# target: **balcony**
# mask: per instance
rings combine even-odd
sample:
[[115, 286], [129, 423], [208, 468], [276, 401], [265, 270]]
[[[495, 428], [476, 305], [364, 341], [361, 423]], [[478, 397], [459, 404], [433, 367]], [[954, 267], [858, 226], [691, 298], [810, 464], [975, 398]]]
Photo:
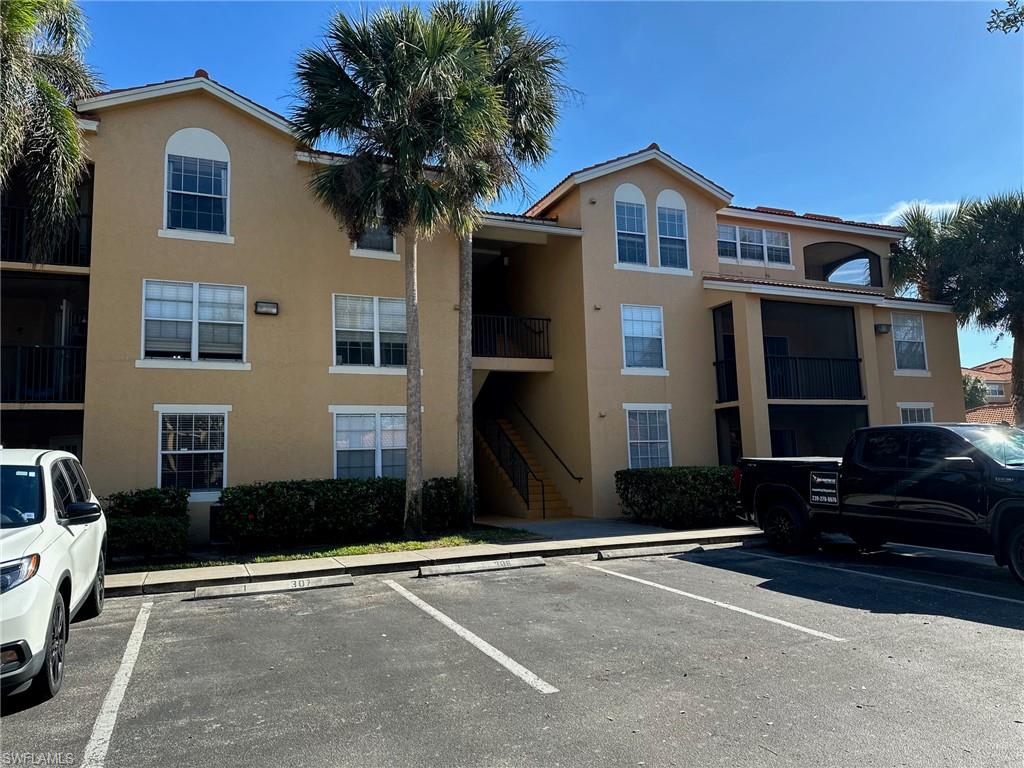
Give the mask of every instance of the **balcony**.
[[[29, 207], [8, 205], [0, 209], [0, 249], [3, 261], [27, 263], [31, 262], [28, 231], [30, 211]], [[40, 261], [44, 264], [60, 266], [85, 267], [90, 266], [91, 244], [91, 215], [84, 214], [76, 216], [77, 221], [62, 244], [55, 248], [51, 254]]]
[[860, 374], [860, 360], [855, 358], [802, 357], [766, 355], [765, 360], [767, 387], [767, 398], [772, 399], [814, 399], [858, 400], [863, 399]]
[[0, 399], [5, 403], [82, 403], [84, 399], [85, 367], [85, 346], [3, 346], [0, 350]]
[[473, 315], [472, 348], [475, 368], [479, 370], [499, 370], [546, 371], [553, 370], [550, 349], [550, 318], [487, 314]]

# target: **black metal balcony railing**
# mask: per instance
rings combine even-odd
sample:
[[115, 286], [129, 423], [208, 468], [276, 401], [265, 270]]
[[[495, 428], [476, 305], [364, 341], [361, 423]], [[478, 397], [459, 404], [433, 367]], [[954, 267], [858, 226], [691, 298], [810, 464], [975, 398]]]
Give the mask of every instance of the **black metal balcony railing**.
[[6, 403], [80, 403], [84, 401], [85, 363], [85, 348], [64, 346], [3, 346], [0, 350], [0, 398]]
[[738, 401], [738, 391], [736, 359], [722, 359], [714, 362], [717, 385], [717, 403]]
[[853, 358], [773, 356], [765, 355], [768, 399], [833, 399], [858, 400], [863, 398], [860, 374], [860, 359]]
[[549, 334], [550, 318], [524, 317], [509, 315], [473, 315], [472, 348], [474, 356], [490, 357], [551, 359]]
[[[29, 231], [28, 227], [30, 211], [27, 207], [15, 206], [3, 206], [0, 212], [0, 257], [3, 261], [24, 262], [31, 262]], [[82, 214], [77, 216], [77, 225], [72, 227], [65, 241], [55, 248], [51, 254], [40, 261], [44, 264], [85, 267], [90, 265], [91, 243], [91, 215]]]

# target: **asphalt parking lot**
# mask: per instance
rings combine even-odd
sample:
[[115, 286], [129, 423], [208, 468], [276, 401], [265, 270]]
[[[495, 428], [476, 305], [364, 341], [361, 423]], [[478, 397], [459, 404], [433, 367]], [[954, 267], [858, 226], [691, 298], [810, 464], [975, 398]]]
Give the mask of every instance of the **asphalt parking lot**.
[[351, 587], [202, 601], [176, 595], [110, 599], [101, 618], [72, 625], [64, 689], [54, 701], [20, 710], [13, 699], [5, 701], [0, 735], [4, 755], [61, 754], [71, 766], [468, 766], [1018, 766], [1024, 755], [1024, 590], [986, 558], [901, 547], [868, 556], [837, 544], [821, 553], [785, 558], [765, 549], [722, 547], [684, 556], [597, 561], [591, 555], [552, 559], [541, 568], [419, 579], [410, 574], [362, 576]]

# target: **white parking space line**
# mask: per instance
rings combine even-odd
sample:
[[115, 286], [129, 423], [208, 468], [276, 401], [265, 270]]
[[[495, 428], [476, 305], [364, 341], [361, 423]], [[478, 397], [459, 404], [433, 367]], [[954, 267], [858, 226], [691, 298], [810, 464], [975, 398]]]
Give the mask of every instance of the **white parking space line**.
[[766, 559], [775, 560], [785, 563], [854, 574], [865, 577], [900, 583], [975, 597], [978, 597], [1020, 605], [1024, 605], [1024, 600], [1011, 598], [975, 591], [934, 584], [918, 580], [895, 577], [872, 573], [857, 569], [819, 563], [813, 563], [801, 560], [753, 552], [748, 550], [737, 549], [736, 551], [744, 555]]
[[782, 626], [819, 638], [835, 642], [847, 642], [844, 638], [839, 637], [780, 619], [759, 613], [723, 602], [684, 591], [658, 583], [592, 565], [584, 564], [584, 567], [624, 579], [636, 582], [718, 607]]
[[153, 603], [147, 602], [141, 606], [119, 667], [95, 722], [92, 733], [84, 751], [81, 768], [103, 768], [119, 710], [139, 653]]
[[414, 605], [448, 628], [539, 692], [543, 694], [557, 693], [558, 689], [548, 683], [479, 637], [392, 580], [383, 580], [387, 585]]

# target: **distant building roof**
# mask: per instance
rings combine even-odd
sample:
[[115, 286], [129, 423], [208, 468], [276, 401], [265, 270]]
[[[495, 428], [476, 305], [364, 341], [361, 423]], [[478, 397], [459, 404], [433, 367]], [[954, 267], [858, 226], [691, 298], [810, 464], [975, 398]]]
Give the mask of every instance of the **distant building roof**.
[[1009, 404], [987, 404], [966, 411], [965, 420], [970, 423], [1001, 423], [1014, 424], [1013, 407]]

